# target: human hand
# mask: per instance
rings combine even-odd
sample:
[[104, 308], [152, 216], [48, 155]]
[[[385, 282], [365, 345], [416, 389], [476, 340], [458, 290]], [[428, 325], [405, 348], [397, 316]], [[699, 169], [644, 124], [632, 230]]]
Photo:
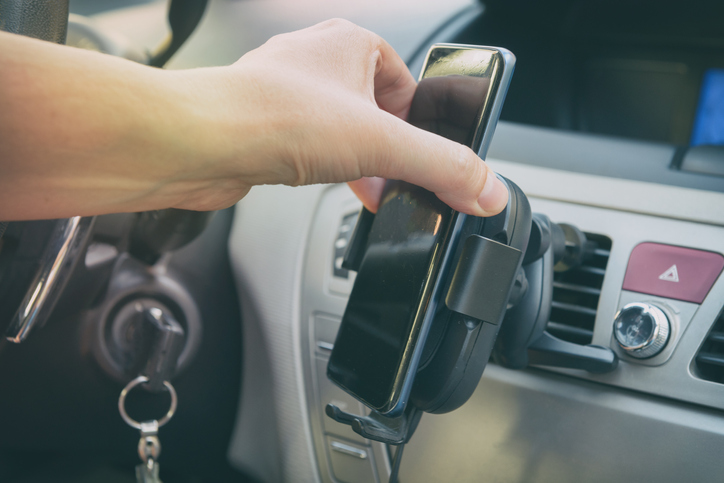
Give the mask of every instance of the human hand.
[[[256, 184], [298, 185], [347, 181], [367, 207], [376, 211], [384, 179], [401, 179], [433, 191], [453, 209], [482, 217], [500, 212], [508, 201], [505, 188], [470, 148], [405, 123], [417, 85], [401, 59], [383, 39], [346, 21], [334, 20], [297, 32], [277, 36], [230, 66], [174, 71], [154, 69], [118, 58], [0, 32], [0, 146], [2, 153], [2, 175], [0, 179], [0, 220], [41, 219], [170, 208], [213, 210], [232, 206]], [[464, 112], [453, 106], [456, 117]]]
[[[481, 159], [468, 148], [405, 123], [417, 85], [404, 63], [389, 45], [372, 33], [343, 20], [331, 20], [307, 29], [274, 37], [261, 47], [248, 53], [232, 66], [178, 73], [189, 86], [197, 85], [198, 100], [215, 116], [206, 126], [207, 138], [215, 139], [210, 159], [218, 160], [205, 175], [215, 174], [223, 181], [176, 206], [193, 209], [209, 209], [231, 204], [244, 195], [254, 184], [273, 184], [299, 185], [349, 181], [352, 189], [369, 209], [376, 211], [385, 178], [405, 180], [435, 192], [440, 199], [456, 210], [479, 216], [488, 216], [501, 212], [507, 201], [507, 190]], [[451, 112], [460, 113], [459, 106], [450, 105]]]

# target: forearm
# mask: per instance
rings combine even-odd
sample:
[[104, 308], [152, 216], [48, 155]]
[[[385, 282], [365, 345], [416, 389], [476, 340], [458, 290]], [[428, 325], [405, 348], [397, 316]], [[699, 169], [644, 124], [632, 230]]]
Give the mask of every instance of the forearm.
[[0, 131], [0, 220], [62, 217], [124, 211], [135, 211], [179, 205], [204, 184], [196, 174], [205, 168], [198, 158], [208, 140], [204, 127], [214, 128], [203, 121], [203, 110], [193, 104], [200, 101], [187, 94], [192, 89], [179, 89], [178, 74], [151, 68], [108, 56], [65, 47], [0, 32]]

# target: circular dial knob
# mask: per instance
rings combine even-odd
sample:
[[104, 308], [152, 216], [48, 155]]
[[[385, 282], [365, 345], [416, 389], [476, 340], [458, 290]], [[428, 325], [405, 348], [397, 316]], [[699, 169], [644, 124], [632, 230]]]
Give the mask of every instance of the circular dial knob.
[[646, 358], [654, 356], [663, 350], [668, 340], [670, 332], [670, 323], [664, 311], [655, 305], [647, 303], [632, 303], [625, 306], [617, 313], [614, 323], [614, 336], [621, 347], [629, 355], [636, 358]]

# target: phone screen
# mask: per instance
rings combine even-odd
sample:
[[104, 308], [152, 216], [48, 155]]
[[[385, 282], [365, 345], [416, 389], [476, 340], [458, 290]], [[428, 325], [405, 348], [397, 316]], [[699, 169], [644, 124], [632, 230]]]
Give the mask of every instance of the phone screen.
[[340, 384], [349, 389], [371, 407], [380, 410], [386, 407], [399, 377], [399, 368], [405, 352], [421, 327], [421, 317], [424, 313], [433, 288], [430, 282], [439, 270], [444, 241], [453, 217], [453, 211], [437, 199], [435, 195], [415, 186], [400, 182], [388, 182], [382, 201], [369, 235], [367, 251], [362, 261], [343, 320], [328, 368]]
[[[357, 275], [328, 366], [328, 375], [334, 382], [378, 412], [392, 414], [402, 410], [419, 358], [420, 350], [438, 303], [443, 303], [439, 288], [449, 268], [448, 260], [456, 242], [454, 234], [458, 213], [443, 203], [431, 192], [401, 181], [388, 181], [369, 233], [367, 248]], [[491, 116], [492, 106], [504, 60], [499, 52], [493, 49], [436, 48], [431, 50], [411, 105], [407, 122], [468, 146], [479, 152], [487, 146], [484, 130]]]

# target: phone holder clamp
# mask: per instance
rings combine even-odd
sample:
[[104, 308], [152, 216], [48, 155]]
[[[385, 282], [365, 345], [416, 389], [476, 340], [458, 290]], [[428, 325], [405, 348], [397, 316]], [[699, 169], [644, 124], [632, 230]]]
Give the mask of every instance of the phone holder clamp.
[[346, 413], [333, 404], [328, 404], [325, 409], [326, 415], [340, 423], [350, 425], [354, 431], [365, 438], [393, 445], [398, 445], [407, 443], [414, 433], [422, 415], [422, 411], [412, 405], [408, 405], [403, 414], [399, 417], [391, 418], [382, 415], [375, 411], [371, 412], [369, 416], [359, 416]]

